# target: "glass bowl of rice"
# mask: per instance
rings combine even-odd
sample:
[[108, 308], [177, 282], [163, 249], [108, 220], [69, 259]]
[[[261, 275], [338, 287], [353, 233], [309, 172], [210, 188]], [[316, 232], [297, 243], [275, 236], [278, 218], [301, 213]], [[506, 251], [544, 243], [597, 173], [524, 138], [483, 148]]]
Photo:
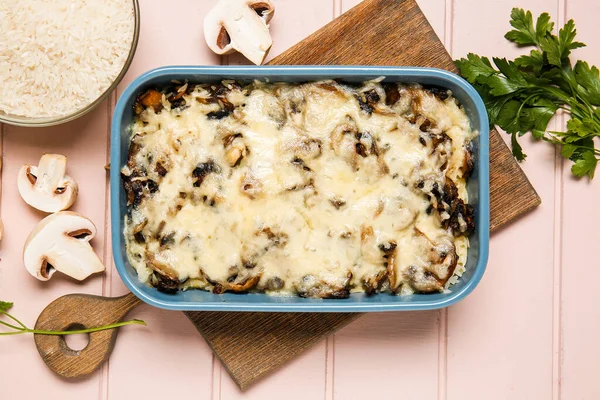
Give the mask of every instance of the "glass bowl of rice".
[[78, 118], [92, 110], [115, 89], [129, 68], [137, 47], [140, 24], [138, 0], [21, 0], [17, 1], [0, 1], [0, 93], [0, 123], [30, 127], [41, 127], [61, 124]]

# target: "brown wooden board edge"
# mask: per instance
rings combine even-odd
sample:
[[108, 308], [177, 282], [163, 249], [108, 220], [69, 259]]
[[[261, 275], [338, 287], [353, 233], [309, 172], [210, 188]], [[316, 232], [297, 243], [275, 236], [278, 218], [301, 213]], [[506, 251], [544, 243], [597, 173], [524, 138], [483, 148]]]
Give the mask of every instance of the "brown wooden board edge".
[[542, 201], [539, 195], [512, 155], [511, 151], [501, 137], [499, 132], [495, 129], [490, 129], [490, 232], [493, 233], [515, 221], [525, 214], [533, 210], [540, 205]]
[[[206, 328], [205, 321], [209, 320], [215, 321], [219, 331], [224, 330], [226, 325], [232, 322], [232, 317], [224, 321], [218, 317], [223, 317], [223, 312], [203, 312], [185, 311], [185, 315], [193, 324], [239, 388], [244, 391], [253, 384], [269, 375], [286, 363], [295, 358], [328, 337], [333, 332], [337, 331], [360, 317], [364, 313], [327, 313], [322, 317], [328, 322], [326, 327], [316, 326], [317, 333], [302, 334], [300, 339], [296, 339], [303, 345], [291, 345], [284, 353], [280, 350], [276, 352], [280, 357], [273, 363], [257, 366], [260, 362], [247, 366], [240, 371], [232, 369], [232, 360], [226, 359], [227, 354], [218, 348], [220, 338], [216, 338], [211, 333], [211, 329]], [[255, 323], [256, 316], [262, 319], [268, 318], [272, 320], [283, 319], [290, 319], [306, 315], [302, 322], [307, 322], [310, 317], [305, 313], [273, 313], [227, 312], [227, 317], [235, 316], [235, 327], [231, 326], [227, 329], [238, 329], [246, 325], [243, 318], [252, 318], [248, 325]], [[243, 353], [244, 349], [244, 343], [238, 343], [240, 355], [252, 355]], [[262, 347], [257, 351], [272, 354], [267, 347]], [[277, 326], [287, 327], [290, 325], [279, 322]], [[252, 358], [241, 362], [252, 362]], [[258, 357], [255, 350], [254, 358]], [[313, 317], [319, 314], [311, 313]], [[295, 330], [287, 332], [295, 332]]]

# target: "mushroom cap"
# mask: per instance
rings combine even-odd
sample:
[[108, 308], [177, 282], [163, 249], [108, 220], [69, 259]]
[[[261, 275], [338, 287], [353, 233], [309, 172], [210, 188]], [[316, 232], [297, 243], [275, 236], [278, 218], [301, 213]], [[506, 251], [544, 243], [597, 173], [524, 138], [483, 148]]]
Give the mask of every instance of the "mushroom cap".
[[65, 174], [67, 157], [57, 154], [44, 154], [40, 159], [38, 166], [32, 166], [27, 164], [23, 165], [19, 171], [17, 179], [18, 189], [21, 196], [26, 203], [35, 208], [41, 211], [49, 213], [55, 212], [67, 209], [75, 202], [78, 192], [78, 184], [70, 177]]
[[219, 0], [216, 6], [208, 12], [204, 20], [204, 31], [205, 39], [210, 49], [217, 54], [222, 55], [238, 51], [255, 64], [261, 64], [272, 44], [268, 24], [274, 13], [274, 7], [270, 0]]
[[28, 237], [25, 243], [23, 253], [23, 259], [25, 267], [30, 274], [41, 281], [48, 281], [57, 270], [78, 280], [82, 280], [94, 273], [104, 271], [105, 267], [88, 242], [96, 235], [96, 228], [91, 220], [75, 212], [62, 211], [50, 215], [40, 221]]

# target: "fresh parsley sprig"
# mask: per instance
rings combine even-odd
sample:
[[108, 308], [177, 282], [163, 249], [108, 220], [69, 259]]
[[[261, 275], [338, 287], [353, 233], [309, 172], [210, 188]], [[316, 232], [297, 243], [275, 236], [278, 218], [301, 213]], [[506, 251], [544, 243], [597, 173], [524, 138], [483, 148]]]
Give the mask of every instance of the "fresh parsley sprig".
[[8, 312], [12, 307], [14, 303], [8, 302], [0, 301], [0, 317], [4, 316], [11, 320], [11, 322], [0, 320], [0, 325], [1, 325], [12, 330], [11, 331], [5, 332], [0, 332], [0, 336], [5, 336], [29, 333], [47, 335], [67, 335], [74, 334], [89, 333], [122, 327], [123, 326], [135, 324], [140, 325], [147, 325], [144, 321], [135, 319], [98, 327], [77, 330], [63, 331], [54, 331], [31, 329], [26, 326], [20, 321], [9, 313]]
[[[521, 162], [526, 157], [517, 139], [530, 131], [535, 138], [562, 146], [561, 155], [574, 162], [571, 169], [577, 177], [587, 176], [593, 178], [600, 154], [600, 150], [595, 147], [594, 138], [600, 137], [600, 77], [598, 68], [583, 61], [577, 61], [573, 67], [568, 57], [573, 50], [586, 45], [575, 41], [576, 31], [574, 21], [570, 20], [558, 31], [558, 36], [553, 34], [554, 24], [547, 13], [540, 14], [534, 26], [532, 13], [516, 7], [511, 12], [511, 24], [514, 29], [506, 33], [505, 38], [522, 47], [535, 47], [530, 53], [509, 61], [504, 58], [492, 58], [493, 66], [488, 58], [471, 53], [456, 62], [462, 76], [474, 86], [483, 98], [488, 111], [490, 126], [497, 125], [511, 135], [512, 154]], [[571, 115], [565, 132], [546, 130], [550, 120], [560, 108]]]

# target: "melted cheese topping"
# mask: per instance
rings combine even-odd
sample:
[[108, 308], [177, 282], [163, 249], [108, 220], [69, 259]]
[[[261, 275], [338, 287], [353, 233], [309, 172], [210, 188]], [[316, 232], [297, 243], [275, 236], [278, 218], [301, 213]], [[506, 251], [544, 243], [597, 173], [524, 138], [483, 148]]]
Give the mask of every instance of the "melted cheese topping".
[[[161, 103], [143, 107], [132, 129], [132, 140], [128, 164], [122, 170], [130, 205], [124, 231], [130, 262], [138, 272], [139, 279], [166, 291], [193, 288], [222, 291], [259, 291], [315, 297], [345, 297], [352, 291], [408, 293], [444, 290], [452, 276], [463, 272], [468, 244], [466, 216], [457, 211], [466, 200], [464, 169], [473, 132], [463, 110], [449, 93], [433, 94], [417, 85], [383, 85], [374, 80], [354, 88], [331, 81], [296, 85], [256, 83], [242, 87], [231, 81], [218, 85], [187, 85], [162, 94]], [[453, 182], [457, 193], [449, 201], [447, 183]], [[173, 101], [176, 94], [186, 93]]]

